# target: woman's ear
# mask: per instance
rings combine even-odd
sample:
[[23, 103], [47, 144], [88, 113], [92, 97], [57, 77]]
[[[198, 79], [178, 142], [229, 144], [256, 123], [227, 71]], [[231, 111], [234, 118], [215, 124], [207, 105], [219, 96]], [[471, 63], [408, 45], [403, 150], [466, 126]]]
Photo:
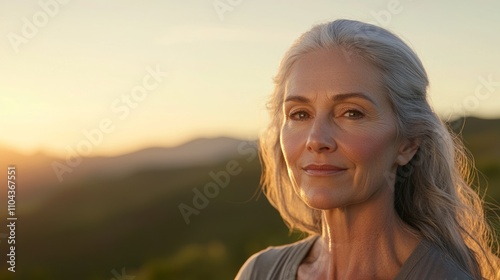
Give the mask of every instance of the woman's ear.
[[416, 139], [411, 140], [407, 139], [405, 139], [401, 141], [400, 145], [396, 159], [396, 163], [401, 166], [403, 166], [407, 164], [413, 157], [417, 151], [420, 145], [420, 141]]

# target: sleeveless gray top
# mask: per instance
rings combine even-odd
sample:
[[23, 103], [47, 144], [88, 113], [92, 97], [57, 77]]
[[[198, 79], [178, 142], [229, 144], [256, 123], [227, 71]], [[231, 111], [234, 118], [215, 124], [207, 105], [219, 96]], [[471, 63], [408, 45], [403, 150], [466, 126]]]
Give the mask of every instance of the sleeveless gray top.
[[[319, 236], [313, 236], [292, 244], [276, 247], [271, 247], [255, 254], [245, 262], [235, 279], [240, 280], [269, 280], [273, 279], [295, 280], [299, 265], [305, 257], [316, 240]], [[395, 280], [420, 280], [424, 279], [455, 280], [472, 280], [472, 277], [448, 257], [439, 249], [428, 241], [422, 240], [402, 266]]]

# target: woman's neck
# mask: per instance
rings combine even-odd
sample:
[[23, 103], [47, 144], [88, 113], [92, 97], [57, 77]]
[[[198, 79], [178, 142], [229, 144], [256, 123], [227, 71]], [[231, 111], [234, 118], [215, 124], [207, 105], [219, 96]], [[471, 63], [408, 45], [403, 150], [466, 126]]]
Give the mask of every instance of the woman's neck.
[[322, 279], [394, 279], [403, 264], [420, 241], [399, 218], [389, 197], [383, 195], [378, 197], [374, 197], [366, 202], [342, 208], [323, 211], [323, 229], [322, 236], [313, 247], [308, 257], [308, 261], [315, 271], [322, 271]]

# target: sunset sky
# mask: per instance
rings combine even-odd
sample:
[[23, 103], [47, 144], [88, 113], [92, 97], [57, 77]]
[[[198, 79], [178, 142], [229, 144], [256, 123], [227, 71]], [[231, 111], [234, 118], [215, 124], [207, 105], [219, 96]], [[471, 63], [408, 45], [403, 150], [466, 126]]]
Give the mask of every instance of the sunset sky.
[[33, 153], [39, 150], [56, 155], [64, 156], [68, 148], [75, 149], [87, 138], [94, 138], [88, 155], [114, 155], [149, 146], [171, 146], [199, 137], [231, 136], [248, 139], [256, 138], [267, 122], [266, 100], [272, 89], [272, 78], [285, 51], [297, 37], [315, 24], [341, 18], [354, 19], [377, 24], [398, 34], [414, 48], [424, 63], [431, 80], [430, 94], [432, 103], [442, 117], [472, 115], [489, 118], [500, 117], [500, 16], [500, 1], [412, 1], [408, 0], [356, 1], [337, 1], [189, 0], [185, 1], [157, 0], [142, 1], [120, 0], [101, 1], [97, 0], [41, 0], [37, 1], [1, 1], [0, 10], [0, 145], [26, 153]]

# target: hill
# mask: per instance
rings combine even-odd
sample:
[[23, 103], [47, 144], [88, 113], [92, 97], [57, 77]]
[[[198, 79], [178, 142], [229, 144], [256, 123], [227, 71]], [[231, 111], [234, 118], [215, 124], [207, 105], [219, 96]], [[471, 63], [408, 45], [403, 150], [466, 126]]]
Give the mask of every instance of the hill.
[[[284, 238], [290, 238], [280, 218], [263, 197], [255, 201], [260, 175], [260, 166], [255, 142], [223, 138], [210, 139], [199, 139], [177, 148], [161, 149], [146, 149], [132, 154], [104, 160], [94, 172], [88, 169], [85, 176], [69, 179], [55, 187], [49, 187], [58, 190], [44, 196], [24, 196], [24, 188], [18, 188], [17, 210], [18, 214], [16, 244], [16, 278], [2, 265], [0, 279], [111, 279], [114, 271], [120, 273], [123, 266], [129, 273], [150, 279], [181, 279], [194, 263], [208, 265], [206, 270], [200, 270], [204, 279], [230, 279], [247, 256], [255, 251], [272, 244], [282, 243]], [[120, 160], [123, 166], [150, 155], [156, 157], [162, 150], [164, 156], [177, 154], [180, 166], [168, 165], [169, 161], [145, 161], [127, 172], [116, 172], [114, 168], [105, 169]], [[198, 192], [205, 193], [206, 184], [219, 185], [216, 195], [213, 188], [205, 206], [196, 208], [194, 199]], [[189, 161], [189, 153], [200, 152], [207, 149], [215, 156], [205, 161]], [[188, 216], [188, 223], [179, 208], [182, 204], [195, 208], [197, 212]], [[151, 273], [178, 273], [180, 277], [145, 276]], [[7, 243], [0, 241], [0, 251], [5, 252]], [[1, 254], [0, 261], [6, 263], [5, 254]], [[37, 190], [42, 185], [34, 185], [29, 188]], [[20, 168], [19, 177], [25, 176]], [[206, 273], [215, 267], [220, 269]], [[3, 222], [7, 213], [2, 213]], [[88, 162], [95, 160], [84, 158]]]
[[450, 123], [450, 127], [461, 136], [462, 141], [474, 159], [476, 167], [479, 171], [477, 180], [482, 189], [487, 189], [487, 199], [491, 201], [495, 200], [497, 205], [500, 205], [500, 145], [500, 119], [484, 119], [469, 117], [455, 120]]
[[[77, 280], [118, 279], [126, 274], [138, 280], [173, 279], [232, 279], [240, 266], [251, 254], [268, 246], [292, 242], [301, 237], [296, 234], [290, 235], [278, 214], [258, 192], [260, 171], [256, 142], [225, 138], [196, 140], [177, 147], [147, 149], [116, 157], [82, 158], [82, 163], [61, 182], [48, 178], [55, 175], [49, 166], [52, 161], [65, 161], [38, 153], [29, 165], [30, 157], [11, 152], [9, 163], [14, 163], [19, 167], [18, 216], [16, 243], [16, 277], [5, 269], [7, 243], [0, 237], [0, 279], [68, 279]], [[500, 139], [500, 120], [485, 120], [468, 118], [463, 126], [463, 119], [450, 124], [453, 129], [460, 131], [465, 143], [471, 151], [482, 174], [481, 181], [489, 183], [486, 200], [500, 202], [500, 161], [498, 144]], [[2, 206], [0, 219], [5, 221], [6, 209]]]

